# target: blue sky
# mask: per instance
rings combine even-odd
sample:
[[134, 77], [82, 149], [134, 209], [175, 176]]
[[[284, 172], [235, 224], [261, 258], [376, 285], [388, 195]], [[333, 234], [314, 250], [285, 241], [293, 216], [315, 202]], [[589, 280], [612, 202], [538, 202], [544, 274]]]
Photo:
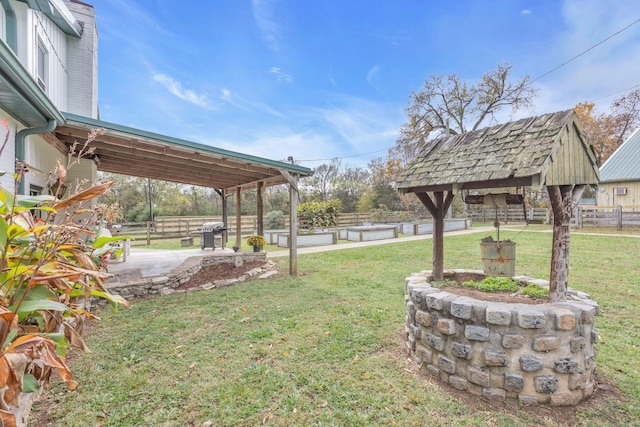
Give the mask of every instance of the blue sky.
[[[395, 142], [411, 89], [419, 89], [429, 76], [455, 73], [473, 83], [499, 63], [512, 63], [514, 78], [540, 76], [640, 18], [637, 0], [225, 0], [88, 0], [95, 8], [99, 34], [99, 104], [101, 119], [235, 151], [278, 160], [292, 156], [304, 166], [313, 167], [339, 156], [349, 166], [365, 166], [371, 158], [383, 156]], [[594, 101], [601, 112], [624, 90], [640, 84], [640, 22], [535, 83], [539, 91], [532, 110], [519, 112], [516, 118], [571, 108], [581, 101]], [[504, 121], [513, 118], [505, 111]]]

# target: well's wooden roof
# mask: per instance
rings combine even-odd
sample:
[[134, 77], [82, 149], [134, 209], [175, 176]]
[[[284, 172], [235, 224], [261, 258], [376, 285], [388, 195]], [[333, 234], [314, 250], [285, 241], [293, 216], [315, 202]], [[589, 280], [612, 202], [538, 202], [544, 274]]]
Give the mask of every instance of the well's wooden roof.
[[598, 184], [598, 171], [594, 150], [584, 136], [581, 124], [573, 109], [519, 120], [458, 135], [440, 138], [428, 142], [416, 157], [409, 163], [395, 185], [402, 192], [444, 191], [479, 188], [495, 188], [526, 185], [532, 186]]

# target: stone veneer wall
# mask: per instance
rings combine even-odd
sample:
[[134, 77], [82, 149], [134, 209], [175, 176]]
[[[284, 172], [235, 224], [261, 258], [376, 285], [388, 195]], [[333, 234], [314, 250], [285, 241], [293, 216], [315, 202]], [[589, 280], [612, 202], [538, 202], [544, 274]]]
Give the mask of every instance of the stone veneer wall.
[[[266, 252], [243, 252], [239, 253], [220, 254], [213, 256], [188, 258], [184, 263], [164, 276], [148, 277], [122, 283], [107, 283], [107, 288], [110, 293], [120, 295], [126, 298], [132, 298], [158, 294], [166, 295], [175, 292], [176, 288], [188, 281], [191, 277], [198, 273], [203, 266], [220, 263], [233, 263], [238, 267], [248, 262], [265, 261], [265, 267], [246, 273], [247, 277], [259, 274], [263, 274], [267, 271], [276, 269], [275, 264], [266, 262]], [[230, 279], [212, 283], [209, 288], [231, 284], [246, 280], [246, 276], [236, 279]], [[105, 300], [99, 300], [100, 304], [106, 304]]]
[[[597, 331], [593, 322], [600, 308], [587, 294], [569, 289], [566, 302], [557, 303], [531, 304], [489, 302], [453, 294], [430, 286], [433, 277], [430, 271], [413, 274], [406, 279], [406, 333], [409, 352], [428, 372], [454, 388], [491, 399], [516, 399], [525, 404], [574, 405], [593, 394], [595, 385], [595, 366]], [[459, 275], [483, 278], [483, 271], [459, 270], [445, 271], [445, 278], [454, 279]], [[548, 287], [548, 282], [518, 275], [515, 279]]]

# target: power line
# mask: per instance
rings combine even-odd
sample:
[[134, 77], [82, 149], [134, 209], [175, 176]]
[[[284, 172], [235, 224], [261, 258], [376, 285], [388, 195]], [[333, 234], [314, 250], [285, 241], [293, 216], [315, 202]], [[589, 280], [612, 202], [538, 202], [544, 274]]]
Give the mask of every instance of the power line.
[[594, 100], [593, 102], [596, 102], [610, 97], [621, 93], [629, 91], [638, 87], [640, 87], [640, 84], [636, 84], [636, 85], [630, 87], [616, 92], [599, 98]]
[[296, 159], [297, 162], [307, 162], [326, 161], [330, 161], [335, 159], [339, 160], [348, 158], [359, 157], [376, 153], [384, 151], [388, 151], [388, 150], [393, 147], [390, 147], [386, 148], [370, 152], [353, 155], [336, 157], [320, 159], [312, 159], [300, 160]]
[[[554, 72], [592, 50], [619, 34], [625, 31], [634, 25], [640, 22], [640, 18], [639, 18], [623, 28], [608, 36], [604, 39], [569, 59], [561, 64], [537, 77], [531, 80], [529, 84], [541, 79]], [[315, 159], [297, 160], [297, 162], [309, 162], [338, 160], [363, 156], [373, 154], [384, 151], [388, 151], [391, 147], [366, 153], [353, 155], [319, 159]], [[599, 98], [593, 102], [598, 101], [620, 93], [625, 92], [640, 86], [640, 83], [631, 87], [600, 98]]]
[[552, 73], [583, 55], [597, 47], [601, 45], [610, 39], [626, 30], [632, 26], [640, 22], [640, 18], [630, 24], [616, 32], [610, 35], [596, 44], [592, 46], [568, 60], [543, 74], [533, 79], [530, 83], [532, 83]]

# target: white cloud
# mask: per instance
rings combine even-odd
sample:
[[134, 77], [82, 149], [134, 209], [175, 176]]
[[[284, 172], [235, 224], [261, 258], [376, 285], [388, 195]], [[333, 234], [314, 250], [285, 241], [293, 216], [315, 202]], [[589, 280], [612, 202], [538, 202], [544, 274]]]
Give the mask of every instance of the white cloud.
[[377, 91], [380, 92], [380, 91], [377, 85], [376, 86], [376, 81], [382, 67], [381, 65], [376, 65], [370, 69], [368, 73], [366, 78], [368, 83]]
[[640, 57], [637, 53], [637, 47], [640, 42], [640, 23], [614, 36], [600, 45], [596, 45], [633, 22], [637, 13], [636, 2], [612, 0], [565, 0], [561, 6], [564, 29], [555, 35], [555, 41], [545, 54], [548, 67], [539, 74], [586, 52], [535, 83], [541, 89], [536, 99], [536, 113], [542, 113], [570, 108], [583, 101], [595, 102], [599, 112], [605, 112], [612, 100], [622, 95], [622, 91], [640, 83], [637, 72], [640, 67]]
[[153, 75], [153, 80], [161, 84], [173, 95], [179, 98], [198, 106], [205, 108], [211, 108], [210, 104], [208, 100], [207, 94], [199, 94], [192, 90], [183, 88], [182, 84], [169, 76], [161, 73], [157, 73]]
[[271, 74], [280, 82], [288, 83], [292, 83], [294, 78], [290, 75], [282, 72], [280, 68], [276, 67], [272, 67], [267, 71]]
[[257, 25], [261, 32], [268, 46], [274, 51], [278, 51], [279, 47], [280, 27], [276, 20], [276, 15], [274, 5], [274, 0], [252, 0], [253, 10], [253, 15]]
[[521, 9], [521, 14], [524, 15], [528, 15], [532, 13], [532, 11], [527, 9], [523, 9], [522, 11]]
[[221, 88], [220, 98], [227, 103], [245, 111], [264, 112], [274, 116], [283, 117], [283, 114], [267, 105], [263, 103], [251, 101], [237, 94], [226, 88]]

